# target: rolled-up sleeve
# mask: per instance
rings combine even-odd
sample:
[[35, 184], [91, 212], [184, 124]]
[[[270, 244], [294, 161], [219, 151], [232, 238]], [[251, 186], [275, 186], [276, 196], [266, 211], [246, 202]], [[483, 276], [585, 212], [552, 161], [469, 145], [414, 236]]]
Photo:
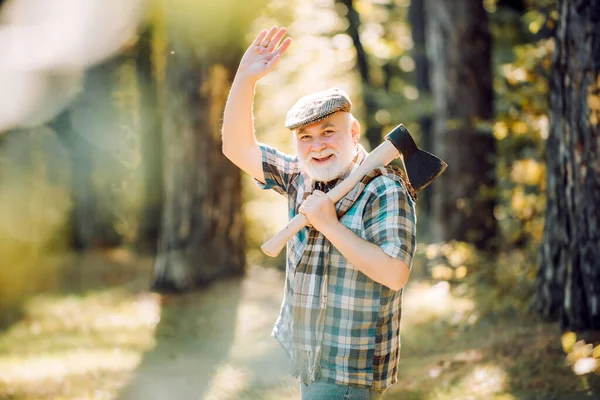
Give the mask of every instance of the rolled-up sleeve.
[[416, 248], [416, 217], [414, 203], [403, 186], [399, 183], [388, 179], [382, 179], [382, 184], [377, 186], [376, 190], [366, 207], [363, 220], [366, 238], [369, 241], [380, 246], [385, 253], [394, 258], [405, 262], [410, 269]]
[[289, 193], [290, 185], [295, 177], [299, 174], [300, 170], [298, 157], [283, 153], [272, 147], [262, 144], [258, 144], [261, 150], [262, 162], [262, 166], [265, 179], [265, 183], [255, 180], [258, 186], [262, 189], [272, 189], [285, 196]]

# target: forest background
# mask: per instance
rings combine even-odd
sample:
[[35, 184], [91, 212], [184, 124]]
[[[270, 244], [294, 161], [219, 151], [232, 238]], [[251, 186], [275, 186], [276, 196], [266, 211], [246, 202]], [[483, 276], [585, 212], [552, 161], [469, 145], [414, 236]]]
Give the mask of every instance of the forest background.
[[287, 222], [286, 202], [277, 193], [262, 192], [221, 155], [220, 129], [223, 107], [240, 57], [260, 29], [285, 25], [294, 42], [274, 72], [259, 82], [254, 108], [257, 139], [293, 154], [292, 134], [283, 127], [286, 112], [299, 96], [336, 85], [350, 93], [362, 130], [361, 143], [370, 151], [399, 123], [406, 125], [421, 147], [443, 158], [450, 167], [433, 185], [418, 194], [418, 251], [405, 292], [399, 381], [383, 397], [389, 399], [581, 399], [599, 396], [599, 339], [600, 179], [599, 142], [600, 98], [600, 3], [592, 1], [508, 0], [293, 0], [201, 1], [179, 0], [85, 0], [0, 0], [0, 255], [0, 399], [199, 399], [281, 399], [298, 397], [298, 384], [289, 376], [287, 359], [270, 334], [283, 294], [284, 255], [269, 259], [259, 247]]

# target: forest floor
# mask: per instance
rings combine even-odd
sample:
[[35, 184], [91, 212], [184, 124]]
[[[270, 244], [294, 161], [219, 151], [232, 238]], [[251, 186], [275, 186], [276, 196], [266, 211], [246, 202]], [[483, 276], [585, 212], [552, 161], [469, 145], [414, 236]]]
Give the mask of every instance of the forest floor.
[[[112, 399], [135, 400], [171, 399], [258, 400], [299, 399], [298, 383], [289, 375], [289, 363], [284, 352], [270, 335], [281, 301], [284, 274], [276, 269], [256, 266], [250, 266], [245, 277], [225, 280], [193, 293], [178, 295], [160, 295], [148, 291], [152, 264], [150, 259], [139, 259], [125, 251], [114, 251], [69, 257], [69, 276], [60, 290], [31, 297], [23, 305], [20, 318], [0, 330], [0, 399]], [[516, 313], [509, 318], [478, 315], [480, 300], [459, 295], [445, 282], [433, 282], [412, 277], [405, 291], [402, 330], [402, 350], [398, 382], [385, 393], [384, 399], [410, 400], [481, 399], [511, 400], [516, 399], [580, 399], [599, 398], [595, 374], [576, 376], [567, 364], [556, 324], [545, 324], [530, 315]]]

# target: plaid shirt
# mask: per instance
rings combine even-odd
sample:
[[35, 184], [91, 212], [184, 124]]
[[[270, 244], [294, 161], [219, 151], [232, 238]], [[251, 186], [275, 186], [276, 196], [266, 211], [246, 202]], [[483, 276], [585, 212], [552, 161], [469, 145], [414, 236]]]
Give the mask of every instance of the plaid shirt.
[[[394, 291], [370, 279], [348, 262], [344, 256], [333, 246], [328, 246], [328, 265], [327, 300], [322, 342], [321, 365], [321, 380], [344, 385], [358, 385], [382, 392], [397, 380], [397, 366], [400, 348], [400, 331], [402, 291]], [[340, 220], [347, 227], [360, 237], [381, 247], [386, 254], [403, 261], [410, 267], [416, 246], [416, 216], [413, 202], [402, 184], [385, 176], [377, 176], [369, 182], [358, 198]], [[262, 189], [272, 189], [288, 198], [289, 219], [294, 217], [300, 204], [314, 189], [310, 179], [300, 169], [297, 157], [284, 154], [261, 143], [262, 161], [266, 184], [257, 182]], [[292, 355], [294, 275], [306, 245], [308, 228], [304, 228], [287, 243], [286, 277], [283, 300], [280, 313], [272, 333], [290, 355]]]

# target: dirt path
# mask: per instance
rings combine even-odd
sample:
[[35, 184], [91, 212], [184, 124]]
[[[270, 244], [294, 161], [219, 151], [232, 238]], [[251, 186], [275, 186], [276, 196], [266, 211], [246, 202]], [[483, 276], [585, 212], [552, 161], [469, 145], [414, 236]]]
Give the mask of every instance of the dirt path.
[[[272, 268], [250, 267], [246, 276], [219, 282], [197, 292], [181, 295], [158, 295], [147, 291], [152, 261], [138, 260], [119, 253], [109, 256], [94, 256], [78, 259], [74, 275], [68, 278], [70, 290], [36, 296], [24, 304], [22, 319], [0, 333], [0, 399], [21, 400], [41, 399], [122, 400], [275, 400], [300, 398], [298, 384], [291, 376], [288, 358], [270, 333], [278, 313], [283, 292], [283, 273]], [[401, 360], [399, 366], [399, 381], [383, 397], [387, 400], [477, 400], [589, 399], [596, 395], [593, 376], [576, 377], [567, 366], [556, 326], [541, 323], [521, 313], [510, 318], [481, 315], [481, 305], [466, 295], [457, 296], [446, 282], [434, 284], [412, 278], [404, 293]]]
[[203, 292], [174, 297], [166, 297], [162, 309], [161, 321], [157, 328], [157, 346], [145, 354], [132, 382], [124, 389], [121, 398], [129, 400], [174, 398], [183, 400], [190, 399], [274, 399], [293, 398], [297, 390], [295, 381], [289, 374], [290, 365], [285, 352], [270, 334], [271, 329], [278, 312], [282, 293], [282, 276], [280, 272], [270, 269], [251, 267], [246, 279], [233, 279], [215, 284]]

